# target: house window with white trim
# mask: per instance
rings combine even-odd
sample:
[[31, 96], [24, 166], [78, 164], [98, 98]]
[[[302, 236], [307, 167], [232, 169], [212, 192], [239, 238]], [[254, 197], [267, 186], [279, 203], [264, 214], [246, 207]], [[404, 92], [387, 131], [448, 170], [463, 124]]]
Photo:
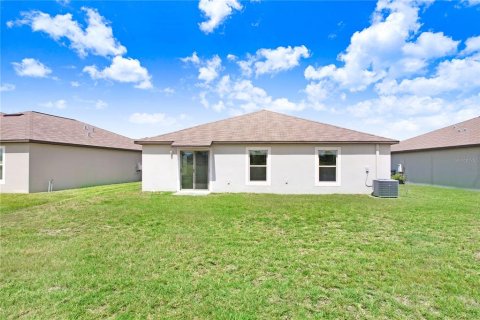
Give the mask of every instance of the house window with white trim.
[[5, 147], [1, 146], [0, 147], [0, 182], [4, 183], [5, 172], [4, 167], [5, 151]]
[[323, 186], [340, 186], [340, 148], [323, 147], [319, 147], [315, 149], [316, 161], [316, 177], [315, 179], [316, 185]]
[[262, 147], [247, 148], [247, 173], [246, 171], [247, 179], [247, 184], [258, 185], [268, 185], [270, 181], [270, 148]]

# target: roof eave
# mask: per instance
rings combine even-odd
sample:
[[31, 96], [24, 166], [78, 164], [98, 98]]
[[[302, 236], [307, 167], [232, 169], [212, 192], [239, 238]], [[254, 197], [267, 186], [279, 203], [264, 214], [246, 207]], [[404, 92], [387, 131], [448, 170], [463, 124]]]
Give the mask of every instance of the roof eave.
[[396, 150], [392, 150], [391, 153], [402, 153], [415, 152], [430, 151], [439, 150], [452, 149], [463, 148], [476, 147], [480, 147], [480, 143], [476, 143], [478, 144], [470, 144], [460, 145], [448, 146], [438, 147], [420, 148], [410, 149]]
[[213, 141], [209, 144], [180, 143], [176, 143], [175, 141], [165, 141], [143, 140], [136, 140], [135, 143], [141, 145], [170, 145], [173, 147], [208, 147], [214, 144], [387, 144], [392, 145], [400, 142], [396, 140], [362, 141], [364, 140], [358, 141], [347, 140], [341, 141], [326, 141], [328, 140], [320, 141], [257, 141], [247, 141], [243, 140], [233, 141]]
[[400, 142], [398, 141], [348, 141], [350, 140], [344, 141], [330, 141], [325, 140], [321, 141], [214, 141], [211, 143], [220, 144], [391, 144], [396, 144]]
[[143, 151], [141, 149], [129, 148], [116, 147], [104, 146], [95, 145], [79, 144], [68, 143], [43, 140], [25, 139], [1, 139], [0, 143], [36, 143], [43, 144], [62, 145], [66, 146], [85, 147], [95, 148], [106, 149], [114, 150], [129, 151], [139, 152]]
[[170, 145], [175, 141], [162, 141], [144, 140], [135, 140], [134, 143], [140, 145]]

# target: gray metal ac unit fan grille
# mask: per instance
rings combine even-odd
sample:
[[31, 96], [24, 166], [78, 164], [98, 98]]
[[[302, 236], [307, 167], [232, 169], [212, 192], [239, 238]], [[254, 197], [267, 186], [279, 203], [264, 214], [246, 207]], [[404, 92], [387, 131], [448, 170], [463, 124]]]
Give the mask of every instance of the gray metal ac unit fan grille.
[[397, 198], [398, 196], [398, 185], [399, 185], [397, 180], [387, 179], [376, 179], [378, 180], [373, 180], [373, 195], [377, 197], [392, 198]]

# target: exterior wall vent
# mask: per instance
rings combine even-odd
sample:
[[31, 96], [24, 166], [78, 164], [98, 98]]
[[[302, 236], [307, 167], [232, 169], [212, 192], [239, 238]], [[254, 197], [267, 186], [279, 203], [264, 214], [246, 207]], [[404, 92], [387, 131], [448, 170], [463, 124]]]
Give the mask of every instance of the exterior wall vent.
[[398, 194], [399, 184], [397, 180], [389, 179], [375, 179], [377, 180], [373, 180], [373, 195], [377, 197], [386, 198], [397, 198]]

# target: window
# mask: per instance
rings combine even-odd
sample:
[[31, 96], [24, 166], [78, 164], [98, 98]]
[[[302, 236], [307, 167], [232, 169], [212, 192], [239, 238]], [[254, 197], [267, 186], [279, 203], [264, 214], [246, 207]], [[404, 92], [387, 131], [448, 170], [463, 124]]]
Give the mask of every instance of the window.
[[320, 147], [315, 149], [316, 162], [316, 174], [315, 181], [316, 185], [321, 186], [340, 186], [340, 148], [334, 148], [330, 147], [320, 148]]
[[4, 146], [0, 146], [0, 182], [3, 183], [4, 181], [5, 172], [4, 171], [5, 148]]
[[270, 148], [264, 148], [247, 148], [247, 165], [246, 180], [247, 184], [256, 185], [270, 185]]

